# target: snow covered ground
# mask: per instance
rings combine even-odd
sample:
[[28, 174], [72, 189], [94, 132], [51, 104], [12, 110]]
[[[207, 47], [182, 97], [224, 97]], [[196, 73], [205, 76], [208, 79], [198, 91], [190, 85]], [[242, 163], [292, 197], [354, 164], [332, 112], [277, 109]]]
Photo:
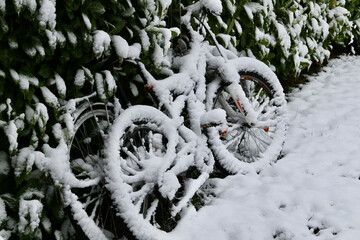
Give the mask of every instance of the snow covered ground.
[[290, 124], [286, 141], [283, 152], [284, 157], [275, 164], [264, 168], [259, 175], [241, 175], [231, 176], [221, 180], [216, 180], [216, 187], [217, 197], [208, 205], [195, 214], [188, 214], [178, 226], [171, 235], [171, 239], [224, 240], [267, 240], [271, 239], [328, 240], [334, 239], [349, 240], [360, 240], [360, 56], [344, 56], [339, 59], [334, 59], [316, 76], [311, 77], [310, 82], [288, 96], [289, 103], [288, 107]]

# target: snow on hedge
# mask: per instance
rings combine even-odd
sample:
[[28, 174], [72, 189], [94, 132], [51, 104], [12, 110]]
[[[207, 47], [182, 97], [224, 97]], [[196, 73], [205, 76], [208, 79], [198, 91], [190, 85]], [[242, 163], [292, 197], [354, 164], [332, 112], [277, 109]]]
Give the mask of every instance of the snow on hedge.
[[[47, 25], [51, 30], [55, 29], [56, 23], [56, 1], [54, 0], [41, 0], [40, 2], [40, 6], [38, 18], [41, 27], [45, 28]], [[30, 2], [33, 0], [26, 0], [23, 2]], [[35, 0], [32, 1], [36, 4]]]
[[[240, 41], [230, 41], [231, 45], [239, 50], [243, 50], [243, 54], [249, 56], [253, 55], [257, 58], [272, 66], [282, 78], [296, 76], [303, 70], [307, 68], [314, 62], [322, 62], [330, 57], [330, 51], [333, 44], [338, 44], [344, 46], [352, 43], [354, 39], [354, 35], [359, 35], [360, 31], [354, 24], [358, 21], [359, 17], [354, 10], [358, 8], [354, 2], [337, 1], [327, 2], [322, 1], [318, 2], [314, 1], [285, 1], [286, 7], [281, 7], [279, 1], [266, 1], [258, 0], [250, 3], [244, 0], [242, 1], [226, 1], [221, 21], [212, 26], [214, 28], [223, 28], [226, 33], [232, 36], [236, 36]], [[231, 21], [226, 21], [230, 13], [233, 18]], [[352, 13], [346, 8], [353, 9]], [[219, 39], [224, 37], [219, 34]], [[225, 25], [221, 24], [224, 22], [228, 23]]]

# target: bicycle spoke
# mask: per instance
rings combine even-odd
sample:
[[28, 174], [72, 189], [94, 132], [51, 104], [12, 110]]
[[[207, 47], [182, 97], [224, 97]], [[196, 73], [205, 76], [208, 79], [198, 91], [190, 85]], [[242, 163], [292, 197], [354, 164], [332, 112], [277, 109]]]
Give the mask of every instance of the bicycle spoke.
[[155, 199], [151, 204], [151, 205], [147, 210], [145, 215], [145, 219], [148, 221], [152, 220], [151, 219], [151, 217], [153, 217], [157, 208], [158, 204], [159, 204], [159, 200], [157, 199]]
[[253, 133], [249, 134], [249, 139], [251, 135], [251, 137], [253, 141], [252, 141], [256, 146], [256, 148], [254, 148], [251, 146], [249, 146], [251, 150], [252, 148], [253, 152], [251, 152], [251, 156], [259, 156], [260, 153], [264, 151], [262, 150], [261, 146], [258, 143], [260, 142], [256, 141], [256, 139], [254, 135], [254, 133], [251, 129], [250, 131]]
[[121, 166], [122, 170], [127, 171], [125, 172], [129, 175], [135, 175], [139, 172], [135, 170], [130, 166], [129, 167], [128, 163], [125, 163], [121, 162]]
[[138, 147], [134, 145], [134, 139], [132, 138], [131, 137], [130, 142], [131, 146], [134, 152], [134, 153], [139, 160], [140, 158], [140, 156], [138, 154]]
[[154, 132], [150, 131], [148, 137], [148, 144], [149, 144], [148, 148], [149, 154], [152, 154], [153, 152], [153, 146], [152, 142], [153, 138], [153, 133]]
[[[262, 139], [259, 135], [258, 137], [257, 134], [254, 134], [254, 137], [263, 143], [264, 145], [269, 146], [271, 142], [272, 138], [270, 136], [260, 129], [259, 128], [258, 134], [260, 134], [261, 134], [264, 138], [263, 138]], [[266, 138], [269, 140], [267, 141], [264, 139], [265, 138]]]
[[[226, 148], [230, 148], [228, 147], [235, 144], [233, 143], [236, 142], [238, 143], [234, 145], [239, 145], [241, 143], [243, 136], [244, 138], [245, 132], [242, 132], [242, 135], [240, 136], [235, 137], [231, 140], [229, 141], [225, 144]], [[241, 141], [238, 141], [239, 140]]]
[[140, 161], [132, 152], [127, 149], [127, 147], [122, 147], [121, 151], [122, 149], [122, 153], [123, 151], [129, 158], [130, 156], [130, 160], [136, 164], [137, 164], [137, 165], [141, 170], [142, 166], [142, 165]]
[[262, 87], [256, 94], [254, 100], [258, 102], [258, 100], [260, 96], [263, 91]]
[[95, 216], [99, 206], [100, 206], [101, 200], [101, 198], [97, 198], [100, 200], [98, 201], [97, 202], [96, 200], [95, 205], [90, 215], [90, 218], [94, 219]]
[[[88, 136], [87, 130], [84, 125], [82, 125], [79, 130], [80, 130], [80, 131], [82, 138], [81, 140], [84, 140], [85, 137]], [[85, 151], [86, 156], [84, 156], [84, 160], [85, 158], [90, 152], [90, 150], [88, 144], [84, 144], [83, 142], [78, 144], [81, 144], [81, 147], [83, 147]]]
[[[105, 226], [106, 221], [107, 222], [109, 214], [110, 214], [110, 209], [112, 208], [108, 207], [107, 207], [106, 211], [105, 218], [103, 218], [103, 219], [102, 223], [103, 222], [102, 227], [104, 230]], [[99, 210], [102, 211], [102, 209]], [[102, 215], [101, 216], [102, 218]]]
[[266, 107], [267, 107], [269, 103], [269, 99], [267, 97], [258, 107], [256, 112], [258, 113], [257, 119], [259, 116], [260, 115], [261, 115]]

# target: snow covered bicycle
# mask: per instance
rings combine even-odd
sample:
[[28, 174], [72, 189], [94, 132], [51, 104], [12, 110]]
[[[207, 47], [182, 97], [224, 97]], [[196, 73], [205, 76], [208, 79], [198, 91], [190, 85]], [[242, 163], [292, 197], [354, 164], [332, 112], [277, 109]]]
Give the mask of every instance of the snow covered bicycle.
[[186, 17], [192, 14], [191, 7], [183, 20], [191, 39], [189, 48], [184, 55], [174, 58], [174, 71], [165, 78], [157, 81], [142, 62], [134, 61], [149, 93], [155, 100], [157, 107], [141, 105], [133, 106], [125, 109], [117, 104], [109, 105], [88, 102], [77, 109], [74, 139], [70, 144], [70, 159], [71, 171], [82, 184], [70, 186], [64, 190], [76, 223], [89, 239], [118, 239], [122, 237], [141, 239], [167, 239], [171, 231], [181, 217], [191, 206], [193, 196], [209, 177], [214, 168], [215, 161], [223, 168], [231, 173], [253, 173], [261, 169], [262, 165], [275, 161], [281, 149], [285, 134], [285, 98], [280, 84], [275, 74], [261, 62], [250, 58], [239, 58], [234, 54], [218, 45], [211, 45], [196, 31], [192, 28]]

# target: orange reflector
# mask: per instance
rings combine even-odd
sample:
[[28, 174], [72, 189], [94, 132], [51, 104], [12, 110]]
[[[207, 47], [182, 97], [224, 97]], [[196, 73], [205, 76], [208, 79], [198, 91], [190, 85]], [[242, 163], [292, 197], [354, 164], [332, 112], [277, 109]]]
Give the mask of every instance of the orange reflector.
[[153, 87], [153, 85], [147, 85], [143, 88], [148, 91], [152, 89]]
[[226, 136], [227, 132], [228, 131], [221, 131], [221, 134], [224, 138]]
[[267, 132], [269, 131], [269, 126], [265, 126], [267, 127], [264, 127], [264, 131]]
[[241, 111], [243, 112], [243, 109], [239, 100], [237, 100], [237, 103]]
[[243, 80], [251, 80], [252, 82], [253, 78], [250, 76], [243, 76], [245, 77], [241, 76], [240, 79]]

